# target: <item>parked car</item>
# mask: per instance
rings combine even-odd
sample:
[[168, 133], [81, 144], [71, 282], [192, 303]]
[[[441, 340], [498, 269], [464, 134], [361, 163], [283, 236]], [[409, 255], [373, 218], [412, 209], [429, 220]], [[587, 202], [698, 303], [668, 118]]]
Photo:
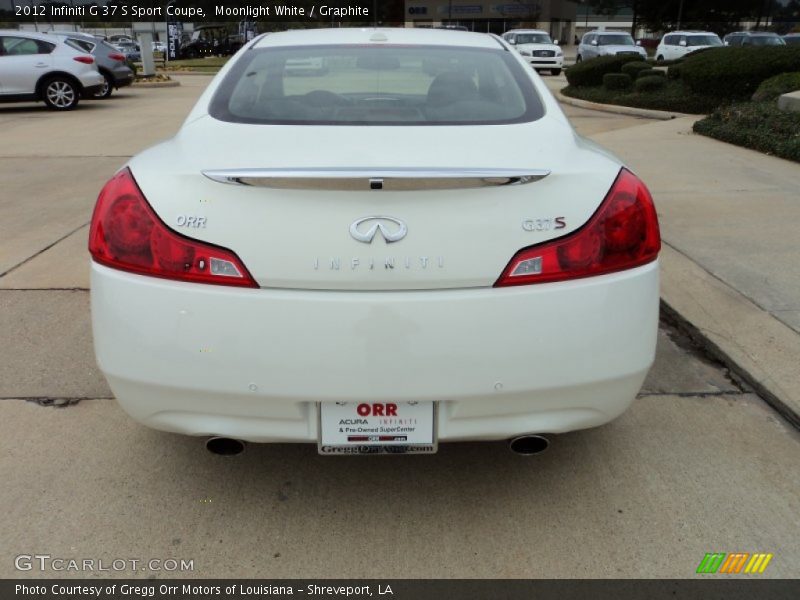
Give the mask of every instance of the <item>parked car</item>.
[[694, 31], [676, 31], [668, 34], [664, 35], [656, 49], [656, 61], [661, 62], [679, 59], [695, 51], [706, 48], [722, 46], [723, 44], [718, 35], [712, 32]]
[[157, 41], [153, 41], [152, 44], [152, 51], [155, 52], [165, 52], [167, 51], [167, 47], [165, 43], [163, 42]]
[[123, 42], [113, 43], [113, 47], [124, 55], [127, 61], [135, 62], [141, 60], [141, 55], [137, 44], [130, 42]]
[[140, 49], [135, 39], [130, 36], [117, 34], [116, 35], [112, 35], [107, 38], [106, 41], [113, 45], [116, 45], [120, 43], [128, 43], [136, 45], [137, 50]]
[[104, 79], [97, 69], [93, 55], [68, 45], [58, 38], [51, 35], [13, 30], [0, 30], [0, 102], [43, 101], [48, 108], [55, 110], [69, 110], [77, 107], [82, 97], [91, 97], [103, 89]]
[[73, 32], [49, 32], [50, 35], [57, 36], [70, 46], [82, 52], [90, 53], [95, 59], [98, 70], [104, 77], [104, 84], [102, 90], [95, 96], [101, 98], [107, 98], [111, 96], [114, 90], [131, 85], [134, 80], [134, 72], [126, 63], [127, 56], [108, 43], [91, 35]]
[[744, 31], [731, 33], [725, 36], [723, 40], [725, 46], [779, 46], [787, 44], [780, 36], [772, 32], [756, 32]]
[[192, 37], [180, 46], [180, 57], [183, 59], [193, 59], [200, 58], [204, 56], [212, 56], [214, 52], [214, 46], [212, 42], [206, 39], [199, 37]]
[[[435, 452], [439, 441], [511, 439], [514, 450], [532, 454], [548, 445], [544, 435], [594, 427], [615, 419], [632, 403], [654, 359], [659, 305], [658, 273], [659, 231], [654, 204], [645, 184], [614, 156], [577, 136], [543, 80], [500, 37], [479, 33], [418, 29], [335, 28], [281, 32], [257, 37], [208, 87], [175, 137], [134, 156], [101, 190], [90, 227], [92, 322], [97, 360], [121, 406], [135, 419], [157, 429], [207, 437], [213, 451], [237, 453], [241, 441], [316, 443], [321, 454]], [[330, 73], [325, 77], [287, 77], [285, 63], [312, 56], [326, 59]], [[424, 69], [427, 58], [450, 66], [432, 77]]]
[[563, 50], [552, 40], [547, 32], [539, 30], [525, 29], [516, 29], [504, 33], [502, 37], [518, 51], [529, 63], [533, 67], [538, 70], [549, 70], [552, 75], [559, 75], [563, 67]]
[[800, 45], [800, 33], [791, 33], [783, 36], [784, 43], [788, 45]]
[[580, 62], [600, 56], [617, 55], [639, 55], [643, 60], [647, 59], [647, 53], [645, 49], [637, 45], [630, 34], [623, 32], [618, 32], [602, 30], [597, 30], [585, 34], [582, 39], [577, 51], [576, 62]]

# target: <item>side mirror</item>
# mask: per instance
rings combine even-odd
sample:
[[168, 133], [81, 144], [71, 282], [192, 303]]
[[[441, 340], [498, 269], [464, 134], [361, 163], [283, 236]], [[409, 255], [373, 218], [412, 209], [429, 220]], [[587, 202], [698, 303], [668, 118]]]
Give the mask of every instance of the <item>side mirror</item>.
[[506, 41], [511, 45], [516, 45], [516, 41], [515, 38], [511, 38]]
[[679, 43], [680, 46], [685, 47], [687, 46], [687, 41], [685, 40], [681, 40]]
[[722, 44], [725, 46], [730, 46], [730, 42], [728, 41], [726, 41]]
[[597, 40], [593, 40], [591, 43], [591, 45], [595, 46], [599, 46], [597, 45], [599, 44]]
[[554, 45], [559, 45], [559, 41], [560, 40], [556, 39], [552, 41]]
[[637, 40], [636, 43], [636, 45], [641, 47], [642, 46], [642, 42], [641, 40]]

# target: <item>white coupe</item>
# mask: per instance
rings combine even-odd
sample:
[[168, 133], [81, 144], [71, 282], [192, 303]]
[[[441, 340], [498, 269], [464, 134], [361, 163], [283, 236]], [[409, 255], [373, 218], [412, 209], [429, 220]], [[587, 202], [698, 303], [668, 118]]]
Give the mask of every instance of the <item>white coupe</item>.
[[[659, 226], [652, 199], [645, 185], [613, 155], [577, 135], [540, 78], [511, 46], [497, 36], [443, 30], [342, 28], [283, 32], [258, 37], [240, 50], [210, 83], [176, 136], [137, 155], [105, 185], [97, 201], [90, 230], [92, 317], [97, 360], [121, 406], [135, 419], [156, 429], [208, 437], [211, 451], [237, 454], [246, 442], [314, 442], [322, 454], [435, 453], [439, 442], [508, 439], [514, 451], [531, 455], [547, 447], [546, 435], [599, 426], [619, 416], [633, 401], [653, 361], [657, 335]], [[327, 67], [298, 78], [291, 67], [307, 60]]]

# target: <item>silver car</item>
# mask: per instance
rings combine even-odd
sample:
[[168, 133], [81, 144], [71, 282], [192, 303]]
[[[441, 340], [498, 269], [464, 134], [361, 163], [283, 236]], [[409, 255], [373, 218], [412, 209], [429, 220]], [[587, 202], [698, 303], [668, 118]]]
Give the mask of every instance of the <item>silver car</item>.
[[94, 96], [101, 99], [110, 97], [114, 89], [118, 89], [132, 84], [134, 80], [134, 72], [127, 64], [127, 56], [110, 44], [92, 35], [76, 32], [50, 32], [50, 35], [57, 36], [63, 40], [67, 45], [81, 52], [89, 53], [94, 57], [98, 71], [104, 76], [104, 83], [102, 89]]
[[740, 46], [781, 46], [786, 45], [785, 40], [773, 32], [747, 31], [735, 32], [726, 35], [723, 39], [724, 45], [737, 47]]
[[66, 44], [58, 38], [46, 34], [11, 30], [0, 30], [0, 102], [42, 101], [52, 110], [70, 110], [76, 107], [82, 97], [91, 97], [102, 89], [104, 79], [97, 69], [93, 56]]
[[622, 32], [595, 30], [584, 35], [578, 48], [576, 62], [582, 62], [582, 61], [601, 56], [618, 55], [633, 55], [638, 56], [645, 60], [647, 59], [647, 53], [645, 49], [637, 45], [630, 34]]

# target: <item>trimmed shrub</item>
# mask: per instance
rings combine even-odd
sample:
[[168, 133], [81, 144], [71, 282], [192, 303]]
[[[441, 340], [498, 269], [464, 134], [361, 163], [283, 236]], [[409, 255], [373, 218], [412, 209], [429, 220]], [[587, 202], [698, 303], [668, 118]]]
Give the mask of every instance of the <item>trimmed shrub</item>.
[[630, 75], [632, 79], [636, 79], [639, 73], [644, 70], [651, 70], [652, 68], [650, 64], [646, 62], [642, 61], [636, 61], [624, 64], [621, 68], [621, 72]]
[[611, 90], [625, 90], [630, 89], [633, 85], [633, 79], [629, 74], [623, 73], [608, 73], [603, 76], [603, 84], [606, 89]]
[[663, 67], [668, 67], [673, 65], [680, 64], [684, 60], [684, 56], [676, 59], [670, 60], [665, 60], [659, 61], [655, 59], [648, 59], [648, 62], [653, 65], [657, 65]]
[[622, 56], [609, 56], [599, 57], [584, 61], [569, 68], [566, 72], [566, 77], [570, 85], [577, 87], [600, 86], [603, 84], [603, 76], [608, 73], [620, 73], [623, 65], [629, 62], [640, 61], [640, 57], [629, 55]]
[[668, 79], [676, 80], [681, 78], [681, 69], [682, 63], [677, 63], [668, 67], [667, 74]]
[[666, 77], [662, 76], [648, 76], [638, 78], [635, 83], [635, 87], [636, 91], [645, 93], [660, 90], [666, 86]]
[[766, 46], [764, 47], [730, 47], [714, 48], [701, 53], [693, 53], [686, 57], [680, 68], [681, 78], [693, 92], [729, 99], [749, 99], [763, 81], [781, 73], [797, 71], [800, 64], [800, 46]]
[[658, 69], [650, 69], [639, 71], [638, 78], [651, 77], [653, 76], [658, 77], [666, 77], [666, 72], [662, 70]]
[[720, 100], [710, 96], [695, 94], [690, 91], [679, 81], [660, 78], [666, 85], [660, 90], [648, 93], [638, 93], [633, 90], [615, 91], [608, 90], [602, 86], [577, 88], [569, 86], [561, 90], [562, 95], [603, 104], [608, 104], [695, 114], [709, 114], [720, 105]]
[[795, 91], [800, 90], [800, 72], [793, 72], [791, 73], [783, 73], [770, 78], [762, 82], [755, 93], [753, 95], [752, 100], [757, 102], [774, 100], [784, 94]]
[[781, 111], [774, 102], [753, 102], [720, 107], [709, 116], [695, 123], [694, 128], [695, 132], [727, 142], [746, 147], [783, 158], [800, 162], [800, 113]]

